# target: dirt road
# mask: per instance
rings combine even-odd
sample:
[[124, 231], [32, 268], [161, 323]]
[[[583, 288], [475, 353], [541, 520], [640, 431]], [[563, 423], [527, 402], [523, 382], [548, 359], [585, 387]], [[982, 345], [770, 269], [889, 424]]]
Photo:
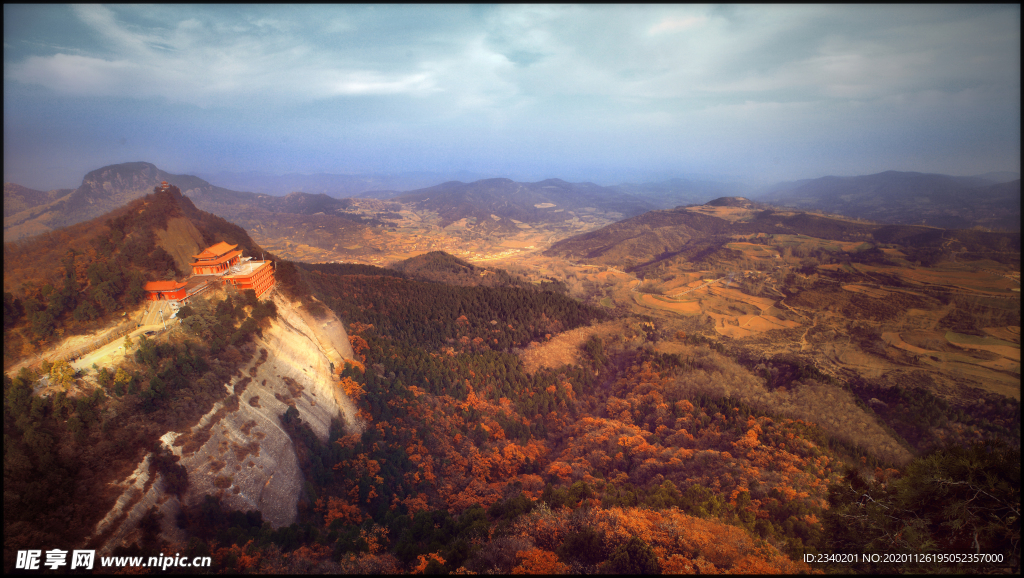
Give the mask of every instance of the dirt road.
[[[71, 365], [75, 370], [85, 372], [90, 371], [94, 363], [99, 367], [111, 367], [125, 357], [124, 338], [115, 340], [92, 351], [73, 361]], [[136, 343], [138, 339], [142, 334], [155, 335], [164, 331], [163, 325], [158, 324], [142, 326], [128, 335]], [[133, 353], [134, 349], [127, 352]], [[168, 323], [168, 328], [172, 327]]]

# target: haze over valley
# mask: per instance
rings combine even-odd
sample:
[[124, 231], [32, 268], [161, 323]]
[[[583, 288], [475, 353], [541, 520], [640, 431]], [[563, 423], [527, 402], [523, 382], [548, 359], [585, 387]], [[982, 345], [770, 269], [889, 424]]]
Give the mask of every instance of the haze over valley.
[[143, 571], [171, 557], [178, 573], [860, 573], [892, 573], [883, 555], [899, 555], [903, 572], [1020, 573], [1020, 7], [1012, 6], [5, 6], [4, 361], [4, 572], [32, 571], [33, 552], [92, 550], [96, 572]]

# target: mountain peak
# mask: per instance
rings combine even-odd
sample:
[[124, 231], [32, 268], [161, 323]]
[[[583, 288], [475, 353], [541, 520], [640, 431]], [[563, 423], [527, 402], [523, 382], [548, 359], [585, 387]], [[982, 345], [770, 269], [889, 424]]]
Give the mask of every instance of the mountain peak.
[[105, 174], [114, 173], [120, 174], [138, 172], [148, 172], [163, 173], [156, 166], [151, 163], [140, 161], [136, 161], [105, 166], [87, 173], [83, 179], [83, 184], [88, 181], [96, 179]]
[[[165, 172], [150, 162], [136, 161], [105, 166], [87, 173], [78, 188], [61, 195], [50, 195], [49, 201], [22, 212], [10, 218], [5, 214], [4, 240], [8, 242], [89, 220], [151, 193], [163, 180], [189, 194], [198, 189], [213, 188], [206, 181], [190, 175], [175, 175]], [[34, 195], [36, 201], [43, 198], [39, 195]]]

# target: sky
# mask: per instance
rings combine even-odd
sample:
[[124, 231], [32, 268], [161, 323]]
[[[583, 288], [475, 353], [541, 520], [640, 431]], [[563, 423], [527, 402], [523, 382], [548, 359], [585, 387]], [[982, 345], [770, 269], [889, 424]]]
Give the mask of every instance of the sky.
[[382, 5], [219, 5], [4, 5], [4, 181], [43, 190], [77, 187], [86, 172], [119, 162], [147, 161], [170, 173], [264, 172], [274, 174], [444, 172], [465, 171], [526, 181], [556, 178], [607, 185], [682, 177], [732, 179], [761, 184], [829, 175], [859, 175], [895, 170], [964, 175], [1020, 170], [1020, 5], [794, 5], [620, 5]]

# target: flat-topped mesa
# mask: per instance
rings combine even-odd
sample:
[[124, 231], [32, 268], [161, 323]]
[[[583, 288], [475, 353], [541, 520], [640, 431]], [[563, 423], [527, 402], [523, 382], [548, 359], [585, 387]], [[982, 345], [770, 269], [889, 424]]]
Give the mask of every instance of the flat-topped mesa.
[[710, 201], [704, 204], [710, 206], [733, 207], [748, 208], [752, 208], [753, 204], [751, 200], [744, 197], [736, 196], [732, 196], [728, 197], [721, 197]]

